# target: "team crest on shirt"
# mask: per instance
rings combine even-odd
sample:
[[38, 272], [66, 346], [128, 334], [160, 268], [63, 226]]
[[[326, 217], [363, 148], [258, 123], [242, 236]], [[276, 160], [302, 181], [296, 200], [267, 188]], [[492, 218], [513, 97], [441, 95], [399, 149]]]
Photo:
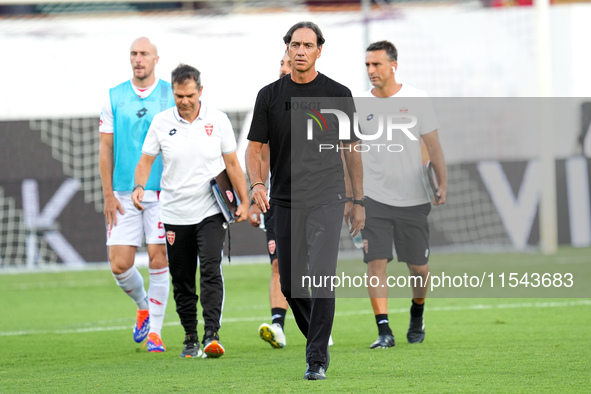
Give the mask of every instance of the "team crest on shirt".
[[228, 198], [229, 201], [232, 202], [233, 202], [234, 198], [234, 195], [232, 191], [230, 190], [226, 190], [226, 194]]
[[213, 132], [213, 124], [209, 123], [205, 125], [205, 130], [208, 136], [212, 136], [211, 135]]
[[268, 243], [268, 249], [270, 254], [274, 254], [275, 253], [276, 245], [275, 240], [269, 240]]
[[166, 234], [167, 239], [169, 244], [172, 245], [174, 244], [175, 240], [175, 232], [171, 231], [167, 231]]

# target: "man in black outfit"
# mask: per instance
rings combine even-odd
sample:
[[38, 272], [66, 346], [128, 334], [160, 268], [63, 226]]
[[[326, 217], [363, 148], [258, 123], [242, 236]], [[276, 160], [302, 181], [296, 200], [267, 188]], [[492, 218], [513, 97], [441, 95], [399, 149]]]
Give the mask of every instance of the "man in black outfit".
[[[354, 235], [364, 226], [365, 216], [363, 193], [363, 173], [360, 153], [354, 150], [359, 141], [349, 129], [349, 138], [339, 140], [339, 128], [335, 126], [336, 116], [325, 113], [323, 120], [327, 119], [330, 125], [313, 135], [317, 140], [306, 140], [306, 109], [319, 116], [326, 98], [336, 98], [336, 103], [345, 103], [341, 109], [353, 120], [352, 96], [349, 89], [316, 71], [315, 62], [320, 57], [324, 38], [318, 26], [311, 22], [300, 22], [290, 28], [284, 38], [292, 65], [292, 73], [260, 90], [256, 101], [246, 154], [246, 165], [251, 184], [251, 197], [263, 213], [270, 207], [261, 171], [261, 145], [268, 143], [270, 148], [271, 186], [271, 203], [274, 210], [281, 289], [291, 307], [298, 326], [307, 339], [306, 355], [307, 369], [303, 379], [314, 380], [326, 379], [325, 372], [329, 365], [328, 343], [332, 328], [335, 308], [334, 292], [325, 286], [321, 288], [312, 286], [312, 297], [302, 279], [306, 275], [313, 278], [335, 276], [340, 232], [346, 199], [343, 164], [341, 157], [342, 149], [352, 185], [355, 203], [350, 215]], [[318, 141], [335, 149], [319, 150]], [[318, 98], [314, 103], [304, 98]]]

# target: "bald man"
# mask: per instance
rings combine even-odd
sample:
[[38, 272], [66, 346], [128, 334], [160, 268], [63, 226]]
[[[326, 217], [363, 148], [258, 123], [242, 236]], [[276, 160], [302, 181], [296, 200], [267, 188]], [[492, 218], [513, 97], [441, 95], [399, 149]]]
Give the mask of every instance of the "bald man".
[[[170, 286], [165, 244], [166, 236], [160, 218], [160, 180], [163, 166], [160, 156], [154, 162], [149, 180], [144, 187], [144, 210], [140, 211], [132, 204], [131, 195], [134, 187], [134, 172], [142, 152], [142, 145], [154, 115], [175, 105], [170, 83], [156, 78], [154, 72], [159, 59], [156, 46], [147, 37], [140, 37], [131, 44], [129, 55], [133, 74], [132, 78], [110, 89], [102, 109], [99, 126], [100, 138], [99, 166], [104, 198], [104, 213], [106, 222], [108, 255], [112, 272], [117, 284], [137, 305], [136, 321], [133, 331], [133, 339], [140, 344], [147, 338], [147, 352], [164, 352], [166, 348], [160, 338]], [[142, 276], [134, 265], [135, 253], [145, 237], [149, 258], [149, 285], [146, 293]]]

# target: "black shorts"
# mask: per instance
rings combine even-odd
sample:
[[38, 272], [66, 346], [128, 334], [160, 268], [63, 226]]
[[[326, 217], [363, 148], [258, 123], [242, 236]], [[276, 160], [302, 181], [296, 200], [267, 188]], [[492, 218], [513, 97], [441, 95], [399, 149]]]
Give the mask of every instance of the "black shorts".
[[366, 208], [366, 218], [365, 227], [362, 231], [364, 243], [364, 262], [382, 259], [393, 260], [393, 240], [399, 262], [415, 265], [424, 265], [428, 263], [429, 251], [429, 230], [427, 218], [431, 208], [431, 203], [408, 207], [397, 207], [384, 204], [369, 198]]
[[276, 240], [274, 216], [274, 208], [273, 210], [274, 205], [270, 205], [270, 207], [264, 215], [264, 222], [266, 234], [267, 244], [267, 248], [271, 263], [277, 258], [276, 245]]

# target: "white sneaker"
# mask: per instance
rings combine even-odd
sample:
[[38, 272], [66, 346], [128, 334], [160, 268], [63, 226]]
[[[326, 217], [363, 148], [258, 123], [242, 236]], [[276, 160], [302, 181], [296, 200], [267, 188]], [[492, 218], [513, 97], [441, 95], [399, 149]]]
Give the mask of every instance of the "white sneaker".
[[282, 348], [286, 346], [286, 338], [281, 326], [277, 323], [270, 325], [266, 323], [262, 323], [258, 330], [260, 337], [265, 341], [269, 343], [273, 348]]
[[329, 338], [328, 346], [333, 346], [334, 344], [332, 337], [331, 335]]

